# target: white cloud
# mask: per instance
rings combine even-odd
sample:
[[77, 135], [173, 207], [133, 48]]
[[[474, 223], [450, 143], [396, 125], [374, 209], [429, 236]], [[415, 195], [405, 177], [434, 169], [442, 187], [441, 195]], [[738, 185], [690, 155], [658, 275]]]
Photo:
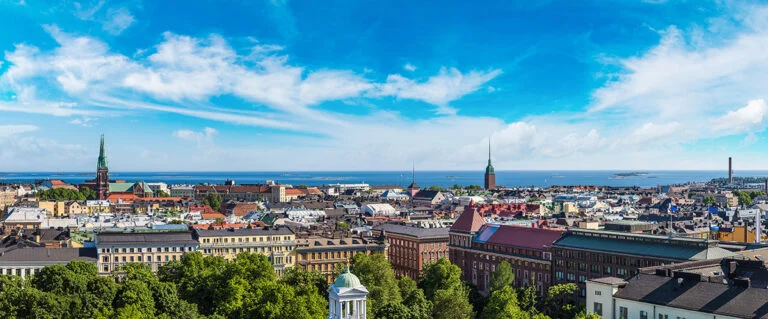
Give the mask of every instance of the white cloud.
[[766, 115], [768, 115], [768, 106], [764, 100], [760, 99], [758, 100], [753, 100], [748, 102], [746, 106], [740, 108], [729, 112], [722, 116], [713, 120], [713, 127], [715, 130], [722, 131], [733, 134], [744, 133], [752, 133], [756, 130], [763, 130], [765, 125]]
[[632, 143], [641, 143], [666, 137], [677, 132], [680, 128], [680, 122], [673, 122], [661, 124], [655, 124], [651, 122], [646, 122], [640, 127], [633, 131], [625, 142]]
[[112, 9], [108, 10], [106, 19], [103, 23], [103, 29], [108, 32], [114, 35], [120, 34], [134, 23], [135, 19], [128, 9], [124, 8], [120, 8], [118, 9]]
[[391, 75], [387, 77], [386, 83], [380, 85], [379, 89], [375, 94], [385, 96], [392, 95], [402, 99], [409, 99], [420, 100], [447, 109], [449, 103], [476, 91], [485, 84], [493, 79], [503, 72], [498, 69], [487, 71], [471, 71], [467, 73], [463, 73], [455, 68], [441, 68], [438, 74], [429, 78], [424, 82], [420, 83], [397, 74]]
[[90, 122], [94, 121], [94, 119], [89, 117], [82, 117], [84, 118], [79, 118], [68, 121], [69, 124], [71, 124], [84, 127], [88, 127], [92, 126], [92, 123]]
[[409, 63], [406, 63], [403, 67], [405, 70], [413, 72], [414, 71], [416, 71], [417, 67]]
[[40, 128], [34, 125], [0, 125], [0, 137], [7, 137], [24, 133], [36, 131]]
[[209, 127], [205, 127], [202, 131], [196, 131], [185, 129], [181, 129], [173, 132], [172, 136], [183, 140], [195, 142], [200, 144], [204, 143], [208, 143], [212, 142], [213, 138], [218, 132], [217, 130]]

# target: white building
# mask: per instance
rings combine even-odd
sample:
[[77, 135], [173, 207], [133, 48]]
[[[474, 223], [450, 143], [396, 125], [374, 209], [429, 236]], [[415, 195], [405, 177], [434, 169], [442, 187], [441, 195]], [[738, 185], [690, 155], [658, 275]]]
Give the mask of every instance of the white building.
[[359, 278], [350, 272], [348, 267], [346, 272], [342, 273], [328, 289], [329, 297], [329, 319], [365, 319], [367, 310], [366, 299], [369, 292], [360, 282]]
[[703, 319], [762, 318], [768, 317], [768, 270], [765, 262], [768, 249], [763, 248], [744, 252], [737, 256], [711, 260], [690, 262], [679, 264], [641, 269], [639, 274], [628, 280], [611, 277], [587, 280], [586, 284], [587, 312], [599, 314], [603, 319]]
[[362, 206], [362, 212], [367, 215], [372, 216], [395, 216], [400, 214], [392, 205], [384, 203], [377, 203], [375, 204], [367, 204]]
[[145, 184], [152, 190], [153, 194], [158, 194], [159, 191], [163, 191], [165, 193], [170, 195], [170, 192], [167, 184], [166, 183], [158, 182], [154, 182]]
[[170, 187], [170, 196], [173, 197], [185, 197], [194, 198], [194, 187], [189, 185], [174, 185]]

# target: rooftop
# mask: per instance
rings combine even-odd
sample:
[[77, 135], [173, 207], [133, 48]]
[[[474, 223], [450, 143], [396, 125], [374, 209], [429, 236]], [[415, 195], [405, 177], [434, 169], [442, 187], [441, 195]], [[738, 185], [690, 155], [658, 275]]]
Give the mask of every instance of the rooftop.
[[387, 233], [395, 234], [423, 239], [438, 238], [443, 239], [447, 239], [449, 232], [449, 228], [422, 228], [402, 225], [394, 224], [383, 224], [375, 226], [374, 229], [384, 231]]

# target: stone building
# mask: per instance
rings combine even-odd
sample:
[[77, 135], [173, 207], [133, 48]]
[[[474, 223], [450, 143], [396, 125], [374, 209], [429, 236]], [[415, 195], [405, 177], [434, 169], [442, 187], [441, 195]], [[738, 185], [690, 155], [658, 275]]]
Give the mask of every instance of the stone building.
[[247, 252], [265, 255], [272, 264], [279, 277], [284, 272], [285, 268], [293, 266], [296, 260], [295, 251], [296, 242], [294, 232], [284, 226], [279, 228], [218, 229], [197, 229], [196, 232], [203, 254], [211, 256], [221, 256], [228, 260], [234, 260], [239, 253]]
[[428, 263], [433, 263], [442, 258], [448, 258], [448, 250], [449, 228], [423, 228], [394, 224], [382, 224], [375, 227], [373, 230], [384, 234], [388, 246], [387, 251], [388, 258], [393, 268], [395, 275], [400, 276], [406, 276], [418, 281], [422, 274], [424, 265]]
[[114, 271], [120, 271], [120, 267], [130, 262], [146, 263], [154, 271], [171, 261], [180, 259], [183, 254], [199, 250], [199, 243], [193, 236], [192, 232], [185, 230], [170, 231], [168, 230], [134, 229], [132, 230], [116, 230], [102, 231], [95, 234], [95, 244], [98, 256], [97, 266], [100, 274], [108, 274]]
[[368, 255], [376, 253], [384, 254], [386, 251], [386, 245], [370, 239], [358, 238], [349, 238], [333, 239], [321, 237], [311, 237], [297, 240], [296, 255], [296, 264], [306, 270], [311, 271], [317, 271], [324, 275], [330, 284], [333, 279], [333, 275], [336, 265], [340, 263], [347, 263], [356, 253], [362, 253]]

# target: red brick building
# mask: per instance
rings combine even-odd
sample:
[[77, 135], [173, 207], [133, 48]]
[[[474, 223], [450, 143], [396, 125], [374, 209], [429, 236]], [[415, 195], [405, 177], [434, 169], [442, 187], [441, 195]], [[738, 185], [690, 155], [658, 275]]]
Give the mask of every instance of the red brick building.
[[392, 265], [395, 275], [399, 277], [406, 276], [419, 281], [425, 264], [437, 262], [441, 258], [448, 258], [448, 228], [421, 228], [395, 224], [380, 224], [373, 229], [379, 231], [385, 236], [388, 247], [387, 252], [388, 259]]
[[450, 230], [450, 261], [462, 268], [462, 279], [476, 285], [479, 291], [487, 293], [491, 275], [502, 261], [507, 261], [511, 264], [515, 277], [515, 287], [521, 287], [535, 284], [539, 293], [543, 293], [552, 283], [551, 267], [552, 257], [550, 249], [552, 244], [562, 236], [564, 231], [539, 227], [539, 223], [533, 223], [531, 227], [527, 227], [508, 225], [486, 224], [481, 216], [481, 209], [471, 202]]

